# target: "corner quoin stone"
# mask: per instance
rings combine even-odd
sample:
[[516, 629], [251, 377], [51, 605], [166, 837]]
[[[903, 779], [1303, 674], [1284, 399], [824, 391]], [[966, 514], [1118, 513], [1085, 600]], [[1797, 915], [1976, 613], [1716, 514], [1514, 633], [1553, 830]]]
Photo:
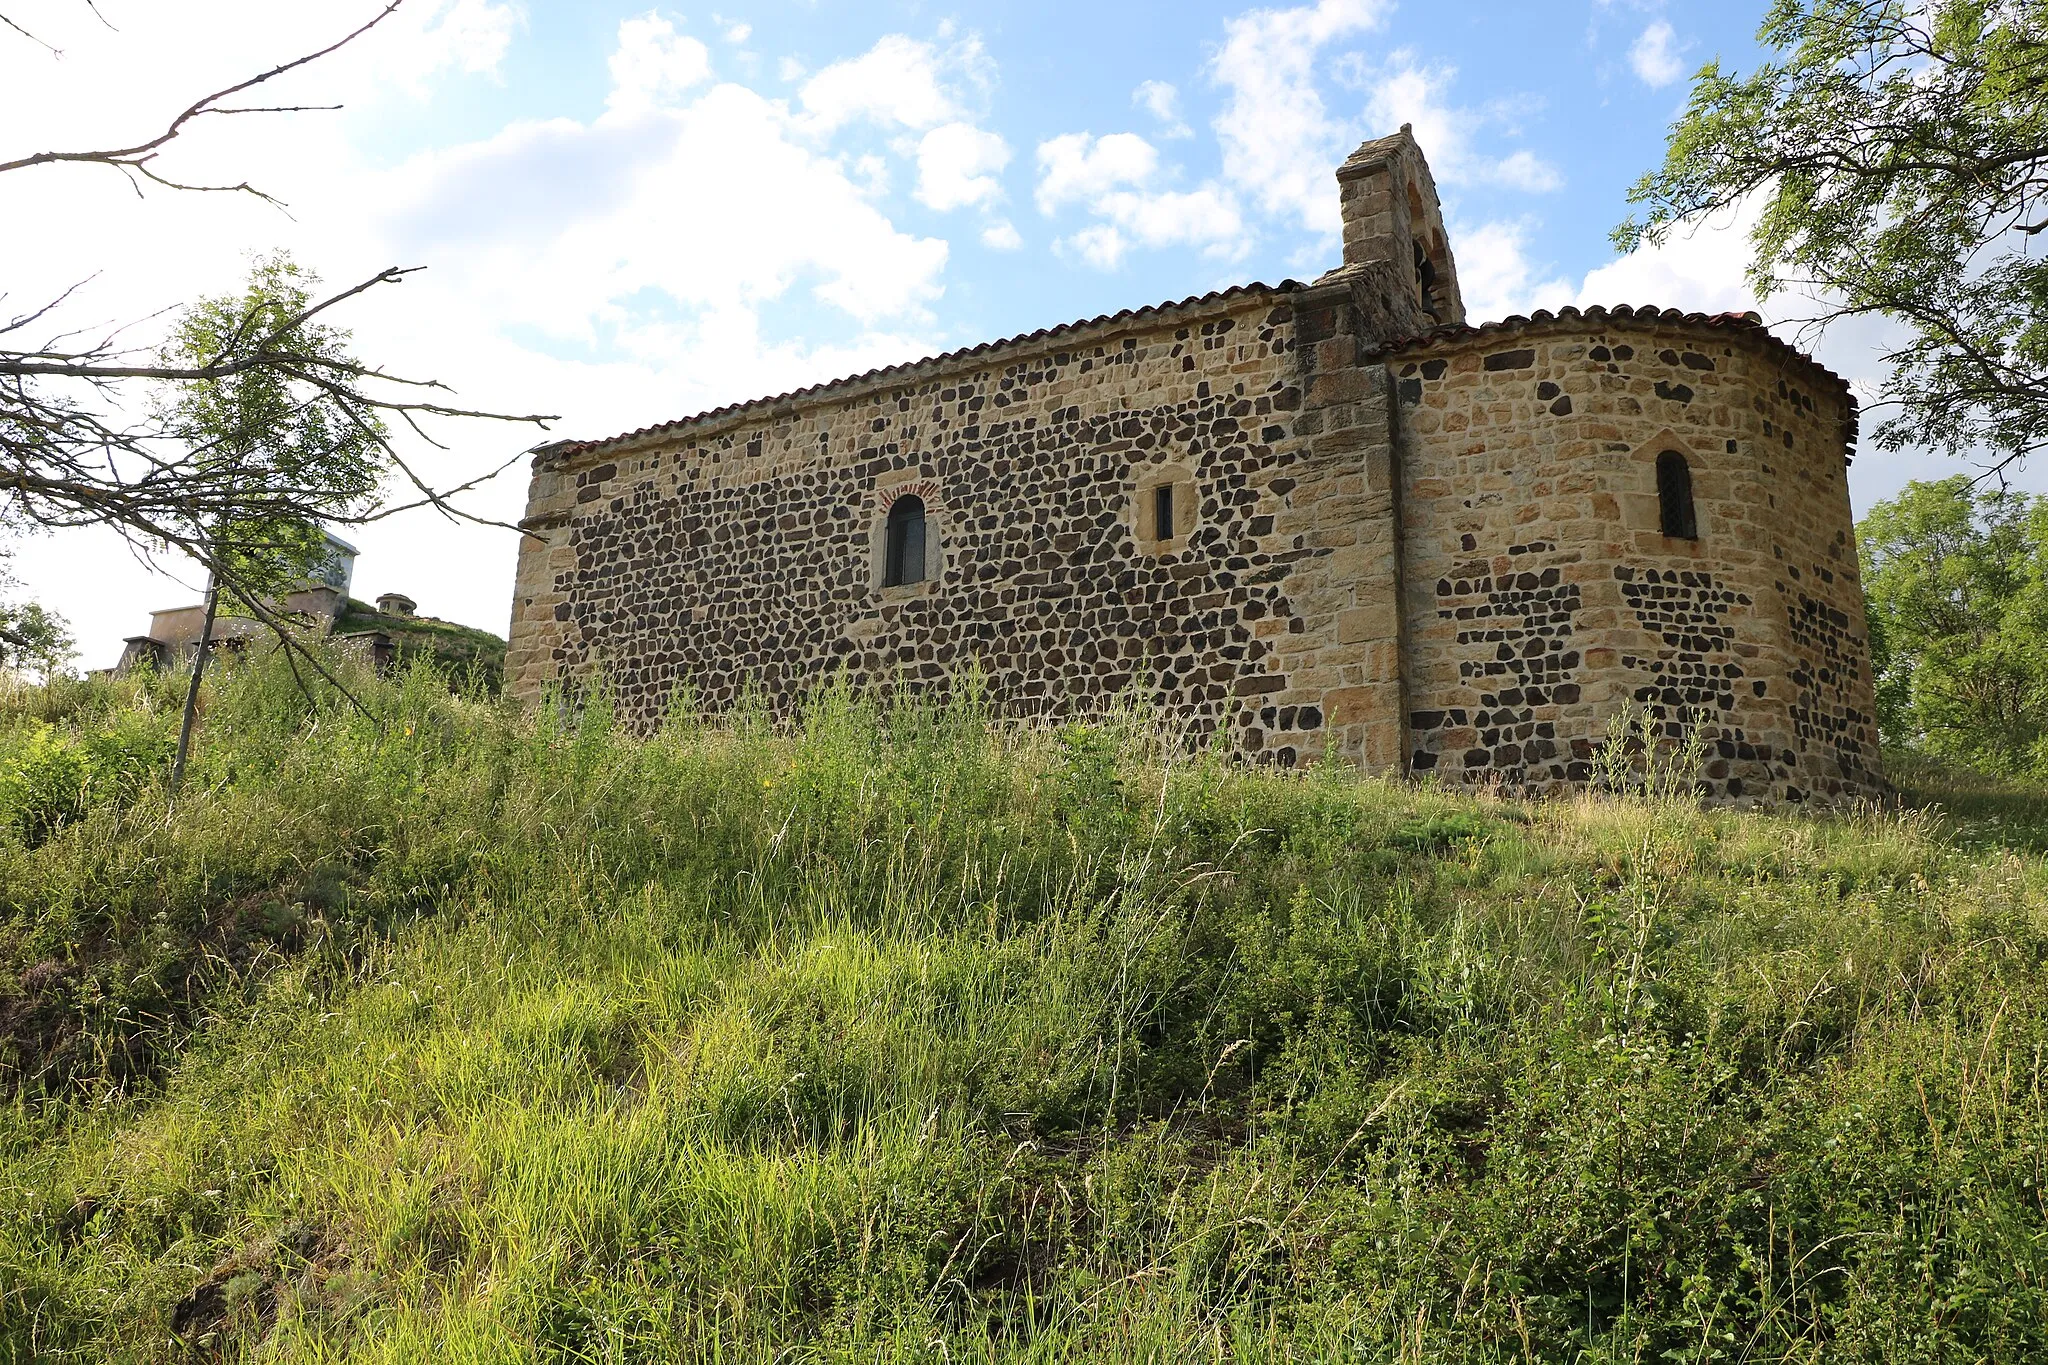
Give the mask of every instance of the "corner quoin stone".
[[[1534, 794], [1582, 785], [1612, 717], [1633, 703], [1671, 729], [1703, 728], [1710, 796], [1733, 804], [1866, 798], [1884, 790], [1846, 472], [1858, 420], [1846, 383], [1744, 316], [1597, 307], [1468, 326], [1428, 165], [1406, 129], [1362, 146], [1338, 171], [1345, 261], [1313, 284], [1253, 285], [1037, 332], [600, 441], [560, 442], [536, 451], [515, 587], [507, 685], [524, 699], [605, 673], [628, 722], [651, 729], [680, 687], [713, 710], [754, 691], [783, 713], [827, 678], [943, 692], [971, 663], [1000, 711], [1028, 718], [1085, 714], [1136, 688], [1199, 742], [1219, 733], [1245, 758], [1291, 765], [1334, 754], [1374, 769]], [[914, 492], [926, 508], [928, 578], [883, 588], [880, 528], [893, 501]], [[1689, 468], [1697, 538], [1663, 535], [1656, 462], [1673, 450]], [[1162, 485], [1184, 500], [1168, 538], [1145, 520]]]

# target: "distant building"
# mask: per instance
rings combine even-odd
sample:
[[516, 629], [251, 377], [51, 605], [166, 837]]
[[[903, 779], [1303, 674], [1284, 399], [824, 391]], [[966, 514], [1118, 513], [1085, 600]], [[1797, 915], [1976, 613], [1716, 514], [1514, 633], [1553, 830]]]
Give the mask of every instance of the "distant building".
[[[273, 605], [280, 613], [312, 633], [359, 640], [373, 662], [382, 667], [392, 659], [392, 641], [380, 631], [336, 630], [348, 611], [357, 549], [330, 533], [325, 536], [325, 553], [297, 588]], [[153, 611], [148, 633], [127, 638], [119, 661], [111, 672], [118, 677], [144, 666], [160, 669], [185, 667], [197, 653], [205, 621], [205, 607], [203, 603]], [[214, 621], [210, 645], [216, 649], [242, 649], [250, 639], [267, 635], [271, 627], [254, 617], [219, 612]], [[412, 616], [416, 604], [401, 594], [386, 594], [378, 603], [393, 600], [406, 604], [402, 615]]]

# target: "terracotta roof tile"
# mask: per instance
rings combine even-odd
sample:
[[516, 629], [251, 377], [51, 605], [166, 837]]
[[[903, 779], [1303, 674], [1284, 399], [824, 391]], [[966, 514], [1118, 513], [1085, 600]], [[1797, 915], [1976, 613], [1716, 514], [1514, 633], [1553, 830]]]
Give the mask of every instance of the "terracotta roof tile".
[[1381, 353], [1387, 355], [1407, 353], [1441, 343], [1489, 335], [1509, 336], [1555, 324], [1582, 325], [1621, 321], [1734, 332], [1757, 339], [1839, 384], [1847, 405], [1844, 435], [1845, 451], [1853, 451], [1859, 428], [1858, 403], [1847, 381], [1813, 357], [1774, 334], [1755, 312], [1704, 313], [1624, 304], [1611, 307], [1596, 305], [1583, 309], [1568, 305], [1554, 312], [1540, 309], [1529, 315], [1515, 315], [1482, 324], [1449, 324], [1410, 336], [1393, 339], [1384, 344]]
[[557, 441], [533, 448], [537, 459], [557, 460], [583, 455], [643, 438], [671, 433], [691, 426], [753, 410], [821, 395], [845, 386], [897, 376], [906, 376], [925, 367], [943, 365], [1010, 347], [1131, 320], [1140, 320], [1250, 295], [1295, 293], [1309, 287], [1298, 281], [1285, 279], [1276, 285], [1253, 282], [1178, 300], [1107, 314], [982, 343], [793, 390], [786, 393], [731, 404], [602, 439]]
[[[731, 404], [601, 439], [559, 441], [534, 447], [536, 462], [571, 458], [747, 412], [823, 395], [846, 386], [896, 377], [1013, 347], [1128, 321], [1146, 319], [1250, 295], [1286, 295], [1310, 287], [1286, 278], [1275, 286], [1256, 282], [1140, 308], [1124, 310], [986, 342], [778, 394]], [[1848, 404], [1844, 446], [1854, 448], [1858, 426], [1857, 403], [1846, 381], [1806, 353], [1775, 336], [1754, 312], [1711, 314], [1625, 305], [1542, 310], [1479, 324], [1450, 324], [1385, 342], [1380, 353], [1391, 356], [1477, 336], [1517, 334], [1555, 324], [1579, 325], [1626, 321], [1732, 331], [1756, 338], [1839, 383]]]

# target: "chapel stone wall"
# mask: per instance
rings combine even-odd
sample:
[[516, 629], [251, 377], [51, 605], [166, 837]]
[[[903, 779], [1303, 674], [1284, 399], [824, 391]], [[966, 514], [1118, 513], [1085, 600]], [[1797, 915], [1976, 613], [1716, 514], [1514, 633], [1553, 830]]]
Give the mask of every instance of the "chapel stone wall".
[[[1384, 367], [1363, 358], [1378, 335], [1414, 321], [1383, 270], [1323, 288], [1256, 288], [1040, 335], [610, 441], [544, 451], [535, 464], [507, 665], [510, 690], [529, 699], [553, 682], [606, 674], [627, 719], [649, 727], [685, 686], [699, 707], [727, 707], [751, 687], [782, 712], [829, 678], [942, 690], [969, 665], [979, 670], [997, 707], [1011, 714], [1057, 716], [1097, 711], [1124, 692], [1142, 693], [1199, 739], [1223, 725], [1238, 752], [1289, 763], [1335, 749], [1383, 768], [1402, 760], [1389, 385]], [[878, 534], [893, 501], [909, 494], [923, 501], [931, 533], [929, 580], [906, 587], [881, 587]], [[1143, 492], [1165, 480], [1196, 492], [1194, 525], [1176, 545], [1143, 535]]]
[[[1391, 357], [1398, 393], [1411, 772], [1538, 793], [1585, 781], [1612, 716], [1631, 703], [1649, 708], [1670, 730], [1700, 725], [1709, 742], [1706, 775], [1713, 796], [1736, 802], [1872, 797], [1883, 791], [1865, 625], [1844, 457], [1855, 414], [1842, 382], [1748, 324], [1620, 310], [1594, 318], [1559, 318], [1486, 329], [1408, 349]], [[1661, 534], [1656, 461], [1662, 451], [1679, 451], [1690, 470], [1698, 527], [1696, 540]]]

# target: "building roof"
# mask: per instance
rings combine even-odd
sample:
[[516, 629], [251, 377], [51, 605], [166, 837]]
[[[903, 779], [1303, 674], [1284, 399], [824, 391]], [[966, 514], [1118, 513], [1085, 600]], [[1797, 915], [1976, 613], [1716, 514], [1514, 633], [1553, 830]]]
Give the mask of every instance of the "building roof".
[[1564, 324], [1568, 328], [1612, 322], [1672, 326], [1729, 333], [1758, 341], [1787, 358], [1799, 362], [1839, 386], [1847, 405], [1844, 435], [1844, 447], [1853, 448], [1859, 429], [1858, 403], [1848, 381], [1812, 356], [1773, 333], [1756, 312], [1724, 312], [1712, 314], [1623, 304], [1611, 307], [1596, 305], [1583, 309], [1568, 305], [1554, 312], [1540, 309], [1529, 315], [1517, 315], [1479, 324], [1450, 324], [1386, 342], [1381, 353], [1389, 356], [1422, 350], [1447, 342], [1494, 335], [1508, 337]]
[[1761, 336], [1799, 360], [1820, 369], [1826, 369], [1806, 353], [1775, 336], [1755, 311], [1709, 313], [1624, 304], [1609, 306], [1594, 305], [1583, 309], [1568, 305], [1554, 312], [1542, 308], [1529, 315], [1517, 314], [1484, 323], [1445, 324], [1413, 335], [1390, 339], [1383, 348], [1386, 353], [1406, 351], [1445, 341], [1492, 333], [1517, 333], [1555, 323], [1601, 323], [1616, 321], [1724, 329]]
[[[536, 464], [573, 458], [753, 412], [816, 399], [853, 386], [880, 381], [907, 379], [920, 372], [1014, 347], [1209, 306], [1249, 296], [1293, 294], [1311, 286], [1285, 278], [1274, 286], [1258, 282], [1039, 329], [768, 396], [726, 405], [605, 438], [549, 442], [532, 448]], [[1433, 345], [1491, 335], [1509, 336], [1556, 326], [1625, 322], [1724, 331], [1759, 341], [1822, 374], [1840, 386], [1848, 405], [1844, 444], [1853, 448], [1858, 430], [1857, 403], [1845, 379], [1769, 330], [1756, 312], [1707, 313], [1624, 305], [1537, 311], [1478, 324], [1449, 324], [1385, 342], [1379, 353], [1390, 356], [1428, 348]]]
[[928, 367], [938, 367], [1015, 346], [1052, 339], [1132, 321], [1143, 320], [1254, 295], [1290, 294], [1309, 287], [1299, 281], [1284, 279], [1276, 285], [1254, 282], [1181, 299], [1071, 322], [982, 343], [801, 388], [780, 394], [723, 406], [605, 438], [547, 443], [532, 449], [537, 461], [569, 458], [748, 412], [826, 395], [832, 391], [877, 380], [905, 378]]

